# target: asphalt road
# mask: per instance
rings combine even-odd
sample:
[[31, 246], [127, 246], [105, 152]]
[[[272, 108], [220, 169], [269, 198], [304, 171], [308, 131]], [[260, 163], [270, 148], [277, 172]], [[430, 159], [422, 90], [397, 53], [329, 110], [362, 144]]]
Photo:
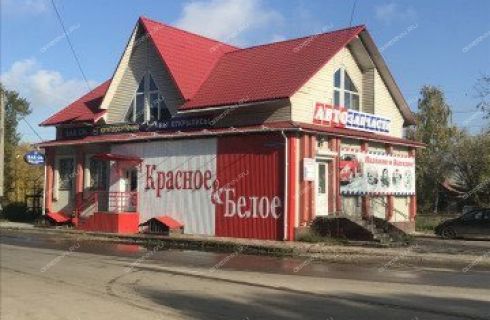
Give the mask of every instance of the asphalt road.
[[0, 234], [1, 319], [228, 319], [248, 320], [257, 319], [409, 319], [413, 320], [434, 319], [490, 319], [490, 272], [470, 267], [466, 270], [428, 269], [415, 266], [395, 267], [391, 265], [369, 266], [333, 264], [310, 260], [248, 256], [237, 252], [230, 254], [169, 250], [160, 247], [146, 248], [134, 245], [87, 241], [83, 239], [60, 239], [55, 236], [31, 235], [17, 235], [14, 230]]

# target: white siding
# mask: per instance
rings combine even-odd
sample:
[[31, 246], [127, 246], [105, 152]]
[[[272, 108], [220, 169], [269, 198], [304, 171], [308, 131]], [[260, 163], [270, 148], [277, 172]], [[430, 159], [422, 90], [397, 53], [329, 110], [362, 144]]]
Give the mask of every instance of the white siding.
[[396, 222], [405, 222], [409, 221], [409, 197], [404, 196], [402, 197], [394, 196], [393, 199], [394, 208], [393, 213], [393, 217], [391, 221]]
[[[388, 89], [377, 70], [365, 70], [370, 74], [363, 73], [353, 56], [348, 48], [345, 48], [338, 53], [322, 68], [300, 89], [291, 97], [292, 110], [291, 115], [293, 121], [311, 123], [313, 119], [313, 107], [315, 102], [322, 102], [332, 104], [333, 100], [333, 77], [336, 70], [343, 66], [349, 74], [361, 94], [361, 111], [366, 112], [373, 112], [373, 106], [369, 105], [365, 106], [363, 104], [373, 98], [372, 86], [370, 78], [374, 73], [374, 113], [391, 119], [391, 130], [389, 135], [401, 138], [404, 120]], [[363, 90], [369, 90], [372, 92], [366, 92]]]
[[375, 74], [375, 95], [374, 112], [379, 115], [387, 117], [391, 119], [390, 135], [395, 137], [402, 138], [403, 132], [403, 124], [404, 122], [403, 117], [384, 82], [381, 77], [378, 71], [376, 69]]
[[[146, 190], [146, 165], [156, 165], [158, 171], [194, 170], [211, 171], [214, 179], [216, 175], [216, 164], [217, 144], [216, 139], [207, 139], [180, 140], [125, 144], [112, 146], [112, 152], [116, 154], [134, 155], [144, 159], [138, 177], [139, 209], [141, 223], [155, 216], [166, 215], [170, 216], [184, 224], [184, 232], [188, 234], [197, 234], [214, 235], [215, 229], [215, 213], [214, 206], [211, 201], [211, 190], [202, 189], [196, 190], [163, 190], [160, 199], [156, 195], [156, 190]], [[115, 170], [111, 170], [112, 191], [118, 189], [118, 181]], [[154, 175], [156, 183], [156, 172]]]
[[172, 114], [176, 113], [177, 106], [183, 102], [179, 93], [171, 77], [152, 42], [142, 36], [143, 40], [139, 41], [131, 50], [131, 55], [127, 60], [123, 60], [120, 67], [123, 70], [120, 77], [110, 85], [115, 87], [114, 93], [109, 102], [107, 122], [111, 123], [124, 121], [127, 111], [136, 91], [138, 85], [145, 73], [149, 71], [154, 79], [156, 84], [160, 90], [167, 106]]

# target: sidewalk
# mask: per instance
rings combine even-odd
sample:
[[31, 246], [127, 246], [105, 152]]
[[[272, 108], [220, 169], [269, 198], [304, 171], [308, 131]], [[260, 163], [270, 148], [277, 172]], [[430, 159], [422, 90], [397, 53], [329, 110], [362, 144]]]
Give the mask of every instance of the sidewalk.
[[[284, 256], [304, 258], [312, 260], [319, 260], [336, 263], [358, 263], [382, 266], [386, 268], [407, 267], [439, 267], [459, 269], [472, 268], [482, 269], [490, 267], [490, 259], [488, 259], [490, 250], [490, 242], [485, 242], [483, 247], [480, 245], [468, 250], [472, 242], [465, 242], [461, 249], [455, 250], [451, 243], [440, 240], [432, 240], [435, 244], [427, 243], [426, 239], [416, 240], [411, 244], [404, 247], [377, 247], [364, 243], [313, 243], [227, 238], [186, 235], [176, 235], [166, 236], [141, 234], [127, 235], [104, 233], [86, 232], [70, 229], [38, 228], [31, 225], [6, 223], [2, 221], [0, 225], [0, 233], [7, 231], [12, 233], [54, 235], [66, 238], [72, 238], [78, 241], [82, 236], [84, 241], [114, 242], [146, 246], [150, 247], [162, 243], [166, 248], [178, 249], [225, 252], [258, 255]], [[475, 241], [475, 245], [481, 243]]]

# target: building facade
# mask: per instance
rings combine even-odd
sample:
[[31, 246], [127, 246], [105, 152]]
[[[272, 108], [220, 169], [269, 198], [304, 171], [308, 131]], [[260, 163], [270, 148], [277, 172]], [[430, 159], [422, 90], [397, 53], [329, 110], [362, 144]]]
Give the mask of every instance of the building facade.
[[139, 224], [156, 217], [167, 218], [183, 226], [184, 233], [262, 239], [293, 240], [298, 229], [309, 226], [317, 216], [379, 217], [405, 230], [413, 230], [416, 213], [415, 178], [415, 152], [422, 144], [404, 138], [404, 129], [416, 122], [401, 93], [366, 28], [360, 26], [312, 36], [242, 49], [197, 35], [145, 18], [139, 18], [112, 78], [46, 120], [40, 125], [56, 127], [56, 139], [41, 144], [46, 153], [46, 171], [45, 206], [48, 214], [68, 216], [80, 229], [116, 232], [137, 232]]

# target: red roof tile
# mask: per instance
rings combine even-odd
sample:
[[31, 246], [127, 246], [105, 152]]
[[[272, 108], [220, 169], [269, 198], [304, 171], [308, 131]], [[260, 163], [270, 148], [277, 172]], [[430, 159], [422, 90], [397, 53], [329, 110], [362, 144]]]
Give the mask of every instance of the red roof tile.
[[108, 80], [103, 83], [91, 91], [41, 123], [40, 125], [45, 126], [56, 125], [64, 123], [83, 122], [96, 122], [105, 112], [105, 110], [100, 110], [99, 107], [102, 100], [110, 84], [111, 80]]
[[181, 92], [185, 100], [190, 99], [195, 93], [219, 60], [224, 54], [239, 49], [227, 44], [188, 32], [151, 20], [147, 18], [141, 17], [140, 21], [155, 45], [163, 61], [168, 68], [174, 80]]
[[243, 49], [234, 51], [223, 56], [194, 96], [179, 109], [185, 110], [216, 106], [255, 102], [290, 97], [338, 52], [363, 30], [364, 25], [322, 34]]

